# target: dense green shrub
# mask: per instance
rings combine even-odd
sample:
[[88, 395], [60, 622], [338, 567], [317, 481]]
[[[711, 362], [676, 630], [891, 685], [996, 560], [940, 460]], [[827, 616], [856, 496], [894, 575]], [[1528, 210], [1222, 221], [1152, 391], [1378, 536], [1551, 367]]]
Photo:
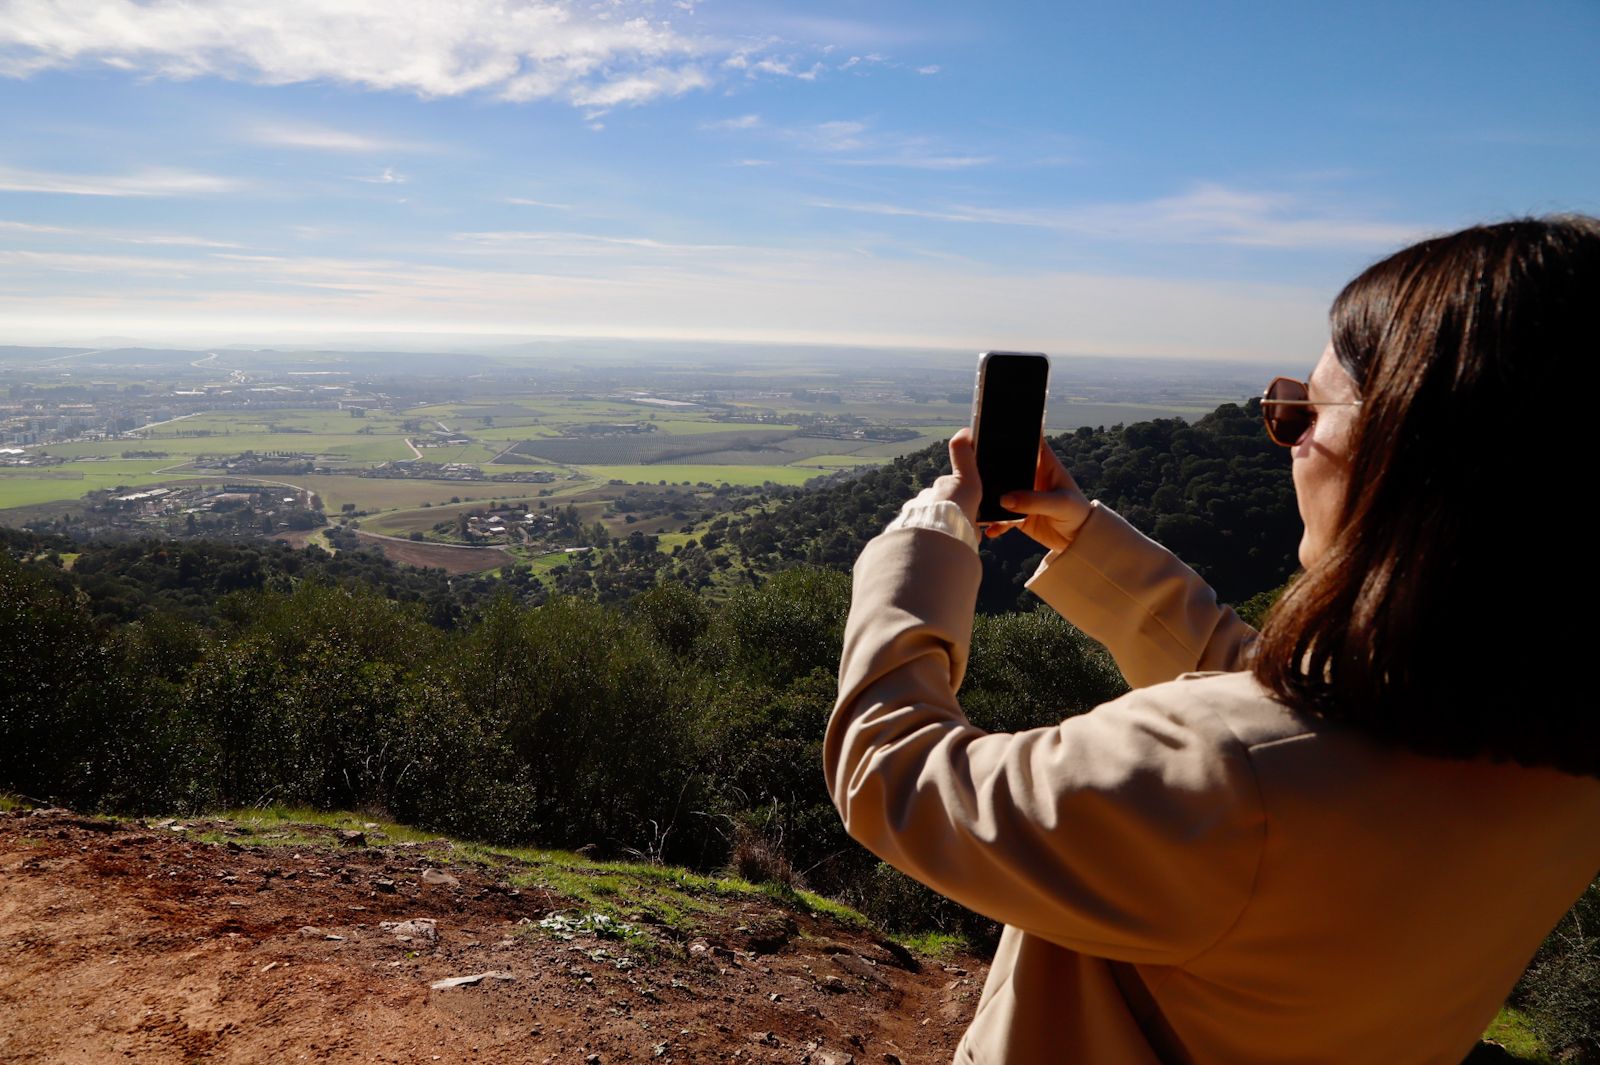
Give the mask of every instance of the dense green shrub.
[[1564, 1062], [1585, 1065], [1600, 1063], [1600, 879], [1591, 885], [1545, 941], [1515, 990], [1512, 1000], [1523, 1008], [1544, 1047]]

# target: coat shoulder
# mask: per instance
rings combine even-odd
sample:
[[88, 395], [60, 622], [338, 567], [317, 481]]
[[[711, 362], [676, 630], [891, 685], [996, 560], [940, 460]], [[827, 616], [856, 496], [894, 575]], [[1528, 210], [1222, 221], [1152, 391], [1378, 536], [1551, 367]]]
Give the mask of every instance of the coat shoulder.
[[1169, 703], [1181, 713], [1213, 717], [1226, 726], [1236, 740], [1247, 750], [1285, 741], [1312, 737], [1325, 730], [1329, 724], [1315, 715], [1291, 708], [1277, 699], [1260, 684], [1249, 671], [1237, 672], [1202, 672], [1186, 673], [1170, 681], [1144, 689], [1150, 699]]

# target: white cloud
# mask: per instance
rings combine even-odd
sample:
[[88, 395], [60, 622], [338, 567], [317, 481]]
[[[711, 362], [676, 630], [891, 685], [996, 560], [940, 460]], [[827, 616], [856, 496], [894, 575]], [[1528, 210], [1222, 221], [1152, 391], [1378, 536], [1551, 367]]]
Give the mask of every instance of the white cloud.
[[941, 72], [941, 67], [937, 65], [926, 65], [915, 68], [917, 73], [923, 75], [935, 75]]
[[90, 175], [30, 170], [0, 165], [0, 191], [53, 193], [71, 195], [110, 197], [154, 197], [199, 195], [225, 192], [241, 187], [238, 181], [220, 176], [176, 169], [150, 168], [123, 175]]
[[335, 128], [305, 123], [261, 123], [245, 128], [245, 139], [257, 144], [300, 149], [355, 153], [404, 152], [429, 152], [438, 150], [432, 146], [373, 136]]
[[512, 205], [537, 207], [550, 209], [568, 211], [573, 209], [571, 204], [546, 201], [522, 197], [507, 197], [505, 202]]
[[1426, 234], [1426, 227], [1331, 215], [1314, 210], [1289, 195], [1236, 190], [1217, 185], [1201, 185], [1184, 194], [1144, 202], [1095, 204], [1071, 208], [999, 208], [953, 205], [926, 207], [877, 202], [810, 201], [814, 207], [888, 216], [913, 217], [950, 222], [1033, 227], [1104, 239], [1177, 244], [1216, 244], [1282, 248], [1380, 248], [1406, 244]]
[[[184, 79], [211, 76], [273, 85], [320, 81], [434, 97], [483, 92], [513, 101], [558, 98], [586, 107], [637, 104], [710, 84], [700, 62], [736, 52], [731, 44], [686, 34], [653, 14], [648, 0], [622, 0], [594, 6], [562, 0], [454, 0], [274, 0], [269, 4], [238, 0], [15, 0], [0, 8], [0, 75], [23, 77], [49, 70], [96, 64], [162, 78]], [[356, 138], [310, 146], [356, 151], [362, 138]]]

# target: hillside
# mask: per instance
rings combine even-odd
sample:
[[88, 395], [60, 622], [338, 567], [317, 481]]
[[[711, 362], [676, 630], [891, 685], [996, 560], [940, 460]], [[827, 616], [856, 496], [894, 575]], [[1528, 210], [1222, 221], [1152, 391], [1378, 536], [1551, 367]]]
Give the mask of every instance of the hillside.
[[[1282, 585], [1295, 569], [1300, 528], [1287, 456], [1264, 434], [1256, 402], [1224, 405], [1190, 425], [1179, 419], [1162, 419], [1097, 429], [1085, 428], [1049, 439], [1051, 446], [1087, 494], [1116, 509], [1137, 527], [1175, 551], [1214, 586], [1223, 600], [1236, 603]], [[758, 513], [712, 521], [699, 538], [698, 551], [725, 554], [747, 569], [765, 573], [803, 562], [847, 571], [866, 541], [878, 533], [905, 501], [949, 468], [943, 444], [918, 451], [848, 480], [795, 495]], [[1044, 552], [1019, 533], [986, 544], [979, 609], [993, 614], [1028, 606], [1021, 587]], [[692, 576], [697, 552], [686, 548], [678, 562], [679, 576]]]
[[[218, 819], [115, 821], [42, 810], [0, 813], [0, 970], [0, 1059], [9, 1062], [255, 1062], [267, 1060], [577, 1062], [844, 1062], [946, 1062], [973, 1011], [987, 966], [975, 959], [918, 957], [859, 925], [735, 881], [713, 882], [660, 866], [607, 866], [574, 856], [495, 853], [371, 824], [357, 842], [324, 825]], [[597, 909], [620, 913], [618, 923], [580, 919]], [[488, 973], [474, 982], [443, 988], [439, 982]]]

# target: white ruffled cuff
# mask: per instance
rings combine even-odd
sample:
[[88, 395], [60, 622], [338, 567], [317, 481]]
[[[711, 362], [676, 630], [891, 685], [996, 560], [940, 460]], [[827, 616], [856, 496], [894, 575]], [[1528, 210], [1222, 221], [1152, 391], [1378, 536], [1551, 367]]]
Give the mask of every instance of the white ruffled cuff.
[[940, 532], [960, 540], [976, 552], [980, 543], [976, 528], [957, 504], [949, 500], [925, 501], [920, 496], [905, 503], [900, 512], [885, 528], [885, 532], [905, 528], [927, 529]]

